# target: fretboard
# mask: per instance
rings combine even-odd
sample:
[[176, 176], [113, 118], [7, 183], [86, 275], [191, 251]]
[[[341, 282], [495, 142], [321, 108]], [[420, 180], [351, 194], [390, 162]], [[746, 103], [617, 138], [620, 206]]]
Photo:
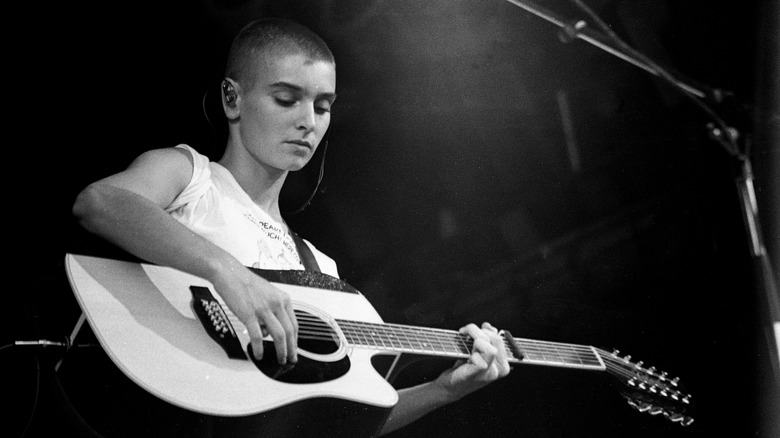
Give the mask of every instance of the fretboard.
[[[365, 347], [379, 350], [458, 359], [468, 358], [472, 350], [473, 342], [471, 337], [452, 330], [425, 328], [393, 324], [381, 324], [339, 320], [338, 323], [348, 343], [355, 347]], [[504, 346], [510, 363], [517, 363], [599, 370], [605, 370], [605, 366], [596, 350], [592, 347], [579, 345], [514, 338], [515, 348], [513, 348], [509, 339], [504, 335]]]

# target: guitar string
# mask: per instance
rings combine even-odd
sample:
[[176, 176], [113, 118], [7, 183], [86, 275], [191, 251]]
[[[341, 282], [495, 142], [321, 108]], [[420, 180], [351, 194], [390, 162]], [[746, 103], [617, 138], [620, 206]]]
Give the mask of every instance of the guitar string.
[[[395, 340], [404, 348], [404, 342], [421, 345], [424, 347], [431, 346], [434, 351], [442, 350], [446, 351], [453, 346], [459, 354], [469, 349], [468, 345], [464, 343], [459, 333], [453, 331], [417, 328], [413, 329], [411, 327], [387, 324], [380, 325], [353, 321], [342, 321], [339, 325], [349, 330], [365, 337], [367, 333], [373, 338], [377, 336], [382, 343], [386, 340], [392, 344]], [[376, 332], [383, 332], [385, 336], [378, 336]], [[431, 348], [422, 348], [422, 350], [430, 350]], [[366, 329], [372, 330], [368, 333]]]
[[[425, 344], [437, 345], [446, 350], [443, 341], [459, 350], [463, 347], [470, 352], [468, 341], [470, 337], [451, 330], [413, 327], [396, 324], [375, 324], [352, 321], [340, 321], [341, 326], [360, 326], [374, 328], [375, 332], [371, 334], [372, 339], [377, 336], [376, 329], [386, 332], [390, 329], [389, 337], [378, 336], [384, 347], [386, 339], [394, 348], [394, 342], [400, 342], [402, 349], [404, 341]], [[543, 361], [548, 361], [547, 356], [556, 356], [559, 361], [565, 362], [560, 354], [562, 350], [570, 350], [569, 352], [577, 355], [581, 362], [580, 353], [584, 353], [588, 356], [593, 356], [593, 352], [587, 347], [571, 344], [555, 343], [522, 339], [516, 341], [527, 355], [541, 354]], [[297, 321], [305, 321], [315, 328], [324, 330], [327, 336], [333, 329], [320, 319], [308, 314], [296, 311]], [[229, 309], [221, 306], [232, 323], [242, 324]], [[365, 331], [358, 330], [358, 334], [363, 336], [368, 343], [368, 340], [365, 336]], [[460, 342], [459, 346], [454, 344], [453, 337], [457, 338]], [[424, 335], [427, 342], [420, 341], [420, 334]], [[443, 333], [447, 338], [440, 338]], [[433, 340], [429, 335], [434, 336]], [[399, 333], [402, 337], [398, 337]]]
[[[686, 403], [682, 400], [691, 396], [686, 394], [678, 387], [679, 383], [672, 383], [676, 379], [671, 379], [667, 376], [662, 374], [657, 374], [648, 369], [644, 369], [637, 365], [599, 349], [604, 359], [618, 367], [614, 371], [628, 380], [639, 379], [641, 383], [649, 384], [656, 387], [660, 390], [669, 392], [670, 397], [676, 396], [677, 399], [672, 398], [673, 401]], [[652, 380], [642, 376], [642, 374], [646, 374], [650, 376]]]
[[[342, 331], [351, 335], [353, 340], [363, 338], [364, 342], [370, 345], [388, 347], [395, 349], [466, 354], [471, 350], [470, 337], [451, 330], [414, 327], [396, 324], [377, 324], [352, 321], [341, 321]], [[528, 358], [546, 362], [571, 363], [573, 355], [577, 355], [577, 362], [583, 365], [599, 362], [591, 359], [594, 354], [588, 347], [571, 344], [529, 340], [516, 340]], [[299, 333], [313, 339], [331, 340], [334, 333], [332, 328], [322, 320], [311, 315], [298, 313]], [[231, 323], [240, 324], [240, 320], [227, 309], [226, 314]], [[509, 347], [507, 350], [513, 360], [517, 360]], [[433, 348], [415, 348], [415, 345], [429, 346]], [[627, 377], [634, 374], [629, 372], [623, 372]], [[508, 342], [505, 338], [504, 343], [506, 348]], [[366, 328], [374, 330], [366, 333]], [[582, 355], [586, 355], [584, 361]]]
[[657, 374], [649, 369], [641, 368], [638, 364], [634, 364], [612, 354], [602, 350], [599, 350], [601, 353], [604, 360], [611, 363], [615, 367], [615, 371], [626, 377], [640, 377], [639, 373], [645, 373], [662, 382], [670, 382], [673, 380], [662, 374]]
[[[396, 324], [378, 324], [355, 321], [338, 321], [343, 333], [350, 336], [353, 341], [362, 337], [365, 344], [379, 347], [378, 340], [383, 348], [402, 351], [443, 353], [467, 357], [473, 345], [471, 337], [452, 330], [414, 327]], [[595, 356], [589, 347], [580, 345], [523, 339], [515, 339], [516, 343], [528, 359], [541, 361], [547, 363], [572, 363], [571, 356], [575, 354], [580, 365], [597, 364], [598, 360], [590, 359]], [[642, 378], [641, 373], [649, 374], [655, 381], [651, 382], [660, 389], [671, 393], [681, 399], [687, 396], [676, 388], [667, 384], [672, 382], [665, 376], [656, 374], [603, 350], [597, 349], [608, 370], [628, 380], [636, 379], [647, 380]], [[295, 311], [299, 325], [299, 337], [312, 340], [329, 341], [337, 340], [336, 332], [330, 325], [315, 316]], [[515, 356], [509, 340], [504, 338], [503, 342], [509, 359], [519, 361]], [[229, 321], [234, 324], [243, 325], [233, 313], [222, 307]], [[415, 348], [415, 345], [425, 346], [430, 345], [435, 348]], [[585, 354], [585, 361], [579, 354]]]
[[[303, 339], [325, 341], [338, 341], [335, 331], [327, 325], [319, 321], [309, 318], [310, 324], [305, 324], [299, 325], [304, 328], [299, 330], [299, 337]], [[608, 353], [602, 351], [603, 358], [611, 370], [626, 378], [639, 378], [639, 373], [643, 370], [631, 366], [631, 364], [618, 357], [613, 357]], [[395, 350], [414, 351], [431, 351], [430, 349], [422, 348], [415, 348], [411, 345], [405, 346], [402, 343], [400, 346], [392, 345], [389, 347], [383, 342], [383, 347]], [[556, 356], [556, 360], [549, 360], [544, 352], [530, 354], [542, 354], [542, 360], [547, 363], [558, 362], [568, 363], [569, 361], [564, 360], [557, 351], [553, 351], [553, 356]], [[665, 384], [665, 379], [661, 376], [656, 376], [651, 373], [650, 375], [657, 378], [661, 385], [666, 389], [676, 394], [681, 394], [677, 390]], [[465, 351], [458, 349], [454, 351], [446, 350], [442, 352], [452, 355], [467, 356], [470, 349]], [[504, 339], [504, 345], [507, 351], [511, 351], [509, 340]], [[357, 336], [354, 330], [347, 330], [353, 339]], [[587, 365], [579, 357], [578, 359], [581, 365]], [[366, 338], [366, 343], [370, 344], [377, 345], [376, 341], [370, 343]], [[468, 339], [463, 339], [464, 344], [468, 345]], [[313, 328], [315, 330], [310, 330], [306, 327]], [[319, 330], [324, 327], [328, 330]], [[569, 344], [565, 347], [571, 347]], [[513, 357], [510, 359], [517, 359]]]
[[[578, 346], [569, 344], [556, 344], [537, 342], [531, 342], [524, 346], [530, 354], [540, 353], [545, 356], [554, 356], [560, 361], [565, 362], [564, 357], [570, 357], [572, 354], [578, 356], [578, 360], [583, 363], [588, 362], [598, 363], [597, 359], [596, 361], [587, 358], [595, 356], [589, 347]], [[419, 332], [436, 335], [437, 329], [430, 329], [422, 330], [415, 329], [415, 336]], [[449, 336], [443, 341], [451, 341], [450, 337], [454, 332], [445, 332]], [[583, 362], [582, 353], [587, 357]], [[467, 335], [460, 335], [459, 333], [456, 335], [467, 337]], [[441, 342], [441, 339], [436, 339], [435, 341]], [[406, 327], [402, 327], [402, 332]], [[393, 325], [384, 325], [391, 327]]]
[[[378, 345], [375, 338], [386, 348], [388, 343], [394, 348], [420, 350], [432, 350], [428, 348], [414, 348], [413, 344], [432, 345], [434, 351], [452, 352], [454, 346], [457, 353], [465, 353], [470, 351], [470, 337], [457, 332], [440, 329], [423, 329], [407, 326], [388, 324], [374, 324], [351, 321], [342, 321], [343, 331], [352, 335], [353, 339], [362, 337], [367, 344]], [[593, 354], [586, 347], [568, 344], [552, 343], [544, 343], [537, 341], [530, 341], [522, 347], [530, 355], [538, 354], [542, 356], [542, 361], [551, 361], [546, 357], [553, 356], [557, 358], [559, 362], [567, 362], [561, 354], [562, 350], [578, 355], [584, 352], [590, 356]], [[330, 339], [334, 332], [330, 326], [318, 318], [311, 316], [298, 314], [299, 335], [321, 336], [321, 339]], [[228, 315], [232, 321], [240, 323], [234, 315]], [[369, 333], [362, 329], [367, 327], [374, 330]], [[423, 334], [424, 341], [420, 339], [420, 334]], [[392, 329], [388, 337], [387, 329]], [[377, 329], [386, 333], [377, 333]], [[460, 345], [456, 345], [456, 340], [460, 341]], [[447, 336], [442, 339], [442, 334]], [[369, 336], [374, 342], [369, 341]], [[579, 358], [580, 363], [584, 362]]]
[[[640, 369], [630, 368], [630, 364], [617, 357], [611, 357], [608, 353], [604, 352], [604, 360], [611, 366], [610, 369], [627, 378], [638, 378]], [[299, 338], [310, 340], [331, 341], [338, 341], [335, 331], [331, 330], [327, 333], [319, 331], [315, 331], [311, 332], [306, 330], [302, 331], [299, 330]], [[667, 379], [651, 374], [661, 382], [653, 382], [662, 390], [666, 390], [676, 395], [680, 398], [685, 396], [680, 391], [666, 384]], [[392, 346], [391, 349], [409, 350], [416, 351], [428, 351], [422, 348], [404, 347], [398, 347]], [[462, 351], [448, 351], [450, 355], [458, 355], [462, 357], [467, 356], [467, 353]], [[504, 339], [504, 346], [508, 349], [507, 345], [509, 341]], [[545, 361], [549, 363], [552, 361]]]
[[[472, 341], [470, 337], [451, 330], [415, 327], [396, 324], [378, 324], [355, 321], [338, 321], [345, 335], [350, 334], [353, 340], [362, 338], [369, 345], [378, 346], [377, 337], [386, 349], [389, 342], [392, 349], [398, 349], [397, 342], [401, 350], [445, 352], [453, 353], [450, 347], [455, 347], [455, 354], [466, 354], [471, 351]], [[515, 339], [516, 343], [529, 358], [541, 356], [541, 361], [549, 363], [553, 361], [567, 363], [572, 362], [564, 359], [576, 355], [580, 365], [590, 361], [589, 357], [594, 356], [590, 348], [574, 344], [556, 343], [523, 339]], [[296, 310], [296, 318], [299, 322], [299, 334], [311, 339], [332, 340], [335, 332], [328, 324], [316, 317]], [[644, 371], [638, 366], [600, 350], [604, 360], [612, 365], [612, 370], [624, 377], [638, 377], [638, 373]], [[243, 325], [229, 309], [222, 305], [222, 309], [229, 321], [234, 324]], [[516, 360], [511, 348], [506, 348], [509, 341], [504, 338], [504, 344], [509, 356]], [[649, 372], [650, 375], [663, 382], [667, 378]], [[415, 344], [425, 347], [429, 345], [434, 348], [414, 348]], [[582, 361], [581, 353], [586, 353], [586, 360]], [[366, 327], [370, 330], [367, 337]]]

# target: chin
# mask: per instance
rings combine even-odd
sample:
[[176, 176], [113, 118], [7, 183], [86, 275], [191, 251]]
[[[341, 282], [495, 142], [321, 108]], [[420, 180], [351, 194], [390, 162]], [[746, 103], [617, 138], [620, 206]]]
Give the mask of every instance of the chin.
[[287, 166], [287, 170], [291, 172], [293, 172], [298, 171], [302, 169], [308, 164], [309, 161], [308, 157], [307, 159], [298, 161], [296, 161]]

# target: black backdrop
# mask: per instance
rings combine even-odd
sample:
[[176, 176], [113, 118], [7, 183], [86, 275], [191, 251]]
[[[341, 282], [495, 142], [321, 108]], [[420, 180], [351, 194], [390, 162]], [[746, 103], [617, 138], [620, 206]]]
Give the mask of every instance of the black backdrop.
[[[339, 262], [342, 277], [365, 293], [388, 322], [456, 328], [466, 322], [487, 320], [521, 337], [615, 348], [681, 377], [697, 401], [697, 423], [686, 429], [632, 411], [604, 381], [573, 371], [519, 367], [505, 380], [421, 420], [398, 436], [475, 436], [712, 436], [748, 436], [760, 432], [768, 414], [759, 407], [759, 375], [767, 354], [756, 340], [757, 314], [744, 234], [728, 156], [705, 136], [705, 116], [668, 87], [637, 68], [580, 41], [563, 43], [554, 26], [504, 1], [198, 1], [87, 2], [41, 6], [16, 16], [28, 23], [16, 33], [19, 61], [7, 86], [16, 118], [10, 120], [9, 149], [19, 157], [21, 180], [15, 176], [11, 232], [15, 238], [13, 271], [24, 280], [16, 290], [20, 301], [11, 340], [53, 334], [73, 310], [68, 291], [57, 286], [65, 251], [106, 250], [77, 231], [68, 213], [75, 194], [89, 182], [123, 168], [141, 151], [185, 142], [218, 159], [223, 133], [214, 94], [231, 36], [248, 20], [267, 15], [289, 16], [311, 26], [329, 42], [337, 58], [339, 99], [335, 105], [324, 182], [312, 205], [287, 220], [303, 235]], [[650, 57], [708, 85], [734, 91], [738, 108], [754, 100], [762, 14], [769, 2], [668, 2], [603, 0], [588, 2], [617, 32]], [[35, 385], [29, 356], [4, 351], [22, 383], [12, 432], [25, 425]], [[311, 188], [313, 172], [304, 170], [291, 181], [284, 204], [296, 206]], [[579, 17], [569, 1], [539, 2], [567, 17]], [[740, 129], [748, 130], [753, 112], [727, 112]], [[422, 368], [407, 375], [409, 382], [426, 378]], [[39, 409], [34, 422], [46, 422], [47, 411]]]

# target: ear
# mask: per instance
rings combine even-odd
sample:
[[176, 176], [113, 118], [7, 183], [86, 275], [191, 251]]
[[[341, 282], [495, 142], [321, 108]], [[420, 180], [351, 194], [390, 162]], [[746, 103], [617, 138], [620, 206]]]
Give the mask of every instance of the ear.
[[240, 94], [240, 85], [231, 79], [226, 77], [222, 82], [221, 91], [223, 109], [227, 118], [230, 120], [234, 120], [238, 118], [240, 114], [239, 108]]

